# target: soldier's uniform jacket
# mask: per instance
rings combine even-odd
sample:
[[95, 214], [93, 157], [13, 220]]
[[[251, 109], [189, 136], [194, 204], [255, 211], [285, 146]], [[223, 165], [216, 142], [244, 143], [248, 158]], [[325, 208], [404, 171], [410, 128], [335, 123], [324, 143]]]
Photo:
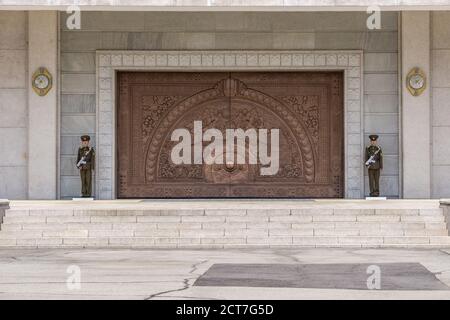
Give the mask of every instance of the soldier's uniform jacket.
[[86, 159], [86, 164], [85, 164], [81, 166], [81, 170], [94, 170], [95, 168], [95, 152], [93, 148], [91, 147], [79, 147], [78, 151], [77, 162], [76, 160], [77, 165], [78, 163], [85, 154], [91, 149], [91, 150], [87, 155]]
[[375, 155], [375, 164], [374, 162], [371, 166], [370, 164], [369, 170], [383, 169], [383, 159], [381, 147], [377, 146], [369, 145], [371, 146], [366, 147], [365, 154], [365, 161], [367, 161], [380, 147], [380, 151]]

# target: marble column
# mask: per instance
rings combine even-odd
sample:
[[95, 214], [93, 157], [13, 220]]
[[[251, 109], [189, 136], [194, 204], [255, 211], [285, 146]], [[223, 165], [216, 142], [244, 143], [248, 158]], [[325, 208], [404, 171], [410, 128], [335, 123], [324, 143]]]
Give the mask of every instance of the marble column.
[[[29, 11], [28, 16], [28, 84], [28, 116], [29, 133], [28, 154], [29, 158], [28, 173], [28, 193], [29, 199], [56, 199], [57, 195], [57, 148], [58, 144], [57, 133], [58, 129], [57, 112], [57, 62], [58, 58], [57, 47], [58, 42], [57, 33], [58, 24], [56, 11]], [[46, 67], [53, 76], [53, 87], [46, 96], [40, 96], [35, 93], [31, 85], [31, 78], [33, 74], [39, 67]]]
[[[430, 139], [431, 121], [430, 84], [430, 13], [426, 11], [403, 11], [401, 18], [402, 86], [401, 120], [403, 183], [403, 198], [430, 198], [431, 194], [431, 154]], [[406, 86], [406, 76], [413, 67], [418, 67], [422, 69], [427, 77], [427, 89], [419, 96], [412, 96]]]

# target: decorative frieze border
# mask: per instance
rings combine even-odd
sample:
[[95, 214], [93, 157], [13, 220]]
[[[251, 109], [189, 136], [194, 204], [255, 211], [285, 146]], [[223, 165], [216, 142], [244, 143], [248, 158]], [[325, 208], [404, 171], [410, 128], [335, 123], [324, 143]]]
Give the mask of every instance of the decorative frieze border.
[[97, 106], [96, 111], [97, 167], [96, 194], [98, 199], [116, 199], [116, 148], [115, 144], [116, 70], [154, 71], [210, 71], [214, 70], [225, 71], [245, 71], [288, 70], [292, 71], [317, 70], [344, 70], [344, 101], [345, 177], [345, 198], [362, 198], [364, 193], [363, 140], [363, 86], [362, 79], [363, 53], [359, 50], [336, 51], [216, 51], [97, 51], [96, 58], [96, 88]]

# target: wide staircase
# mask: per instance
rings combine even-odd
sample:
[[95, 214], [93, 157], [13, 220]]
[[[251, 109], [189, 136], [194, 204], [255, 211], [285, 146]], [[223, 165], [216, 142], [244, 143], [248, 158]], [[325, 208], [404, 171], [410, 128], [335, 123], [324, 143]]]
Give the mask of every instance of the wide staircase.
[[125, 201], [82, 201], [12, 201], [4, 216], [0, 231], [0, 247], [59, 248], [99, 247], [104, 248], [241, 248], [274, 247], [450, 247], [450, 238], [444, 208], [437, 200], [395, 200], [377, 201], [355, 200], [235, 200], [141, 200]]

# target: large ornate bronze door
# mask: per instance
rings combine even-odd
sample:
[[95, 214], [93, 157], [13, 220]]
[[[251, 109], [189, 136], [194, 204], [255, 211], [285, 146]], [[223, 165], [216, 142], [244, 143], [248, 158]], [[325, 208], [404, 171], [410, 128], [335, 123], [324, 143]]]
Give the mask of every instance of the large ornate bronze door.
[[[342, 74], [338, 72], [241, 72], [237, 73], [195, 72], [120, 72], [118, 76], [118, 107], [117, 118], [118, 198], [252, 197], [343, 197], [343, 93]], [[279, 130], [279, 164], [274, 174], [261, 174], [262, 163], [251, 164], [248, 160], [255, 150], [244, 144], [245, 163], [226, 162], [175, 164], [171, 157], [171, 151], [178, 142], [170, 139], [175, 129], [186, 128], [194, 138], [194, 121], [201, 122], [201, 132], [211, 129], [218, 129], [226, 138], [226, 129], [241, 129], [245, 132], [252, 129], [264, 133], [267, 128], [267, 150], [277, 150], [270, 144], [274, 128]], [[226, 141], [223, 141], [223, 153], [215, 152], [213, 156], [226, 159]], [[211, 141], [202, 141], [201, 147], [206, 148]]]

